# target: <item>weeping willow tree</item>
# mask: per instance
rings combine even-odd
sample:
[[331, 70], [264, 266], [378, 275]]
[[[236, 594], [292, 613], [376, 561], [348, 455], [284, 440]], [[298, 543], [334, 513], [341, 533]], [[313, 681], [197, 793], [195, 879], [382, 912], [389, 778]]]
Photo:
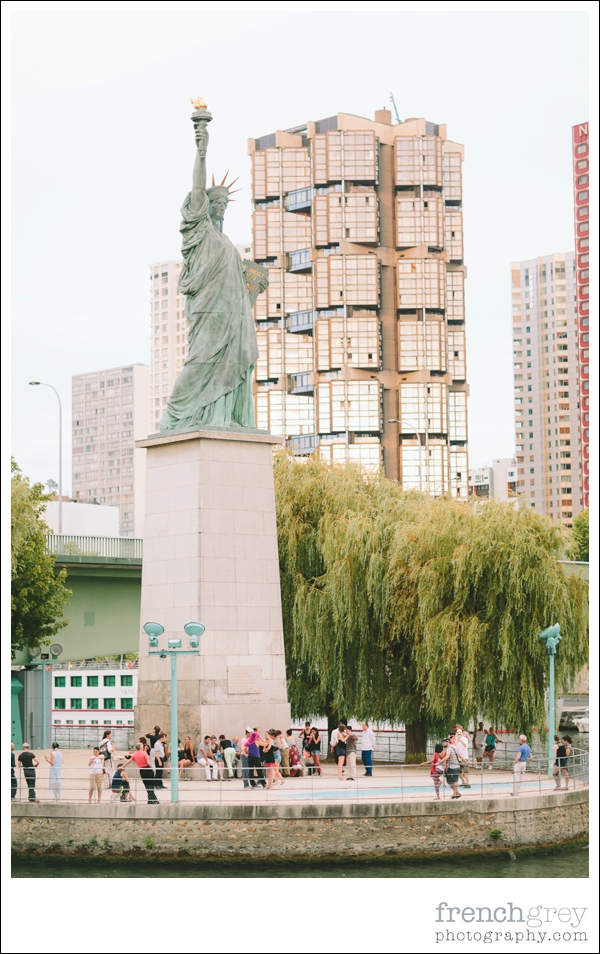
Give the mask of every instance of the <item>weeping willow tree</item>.
[[405, 722], [407, 733], [407, 757], [421, 757], [427, 734], [483, 714], [495, 724], [522, 730], [544, 725], [544, 690], [548, 666], [539, 632], [551, 623], [560, 622], [563, 638], [556, 660], [558, 684], [568, 687], [587, 660], [587, 587], [579, 578], [566, 576], [557, 560], [565, 544], [562, 529], [547, 517], [506, 504], [475, 505], [444, 498], [433, 500], [414, 492], [405, 492], [382, 475], [366, 475], [353, 465], [330, 467], [312, 458], [302, 463], [282, 453], [275, 463], [279, 548], [289, 697], [295, 718], [323, 712], [331, 724], [341, 715], [355, 715], [373, 721]]

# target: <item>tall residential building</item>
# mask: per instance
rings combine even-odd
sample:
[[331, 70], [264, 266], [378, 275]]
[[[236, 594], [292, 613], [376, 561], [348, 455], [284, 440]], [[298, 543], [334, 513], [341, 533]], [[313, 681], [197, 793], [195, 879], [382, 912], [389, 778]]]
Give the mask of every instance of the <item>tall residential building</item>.
[[503, 502], [511, 500], [517, 500], [517, 466], [514, 458], [493, 459], [492, 465], [469, 470], [469, 486], [471, 495], [478, 498], [487, 499], [492, 499]]
[[535, 509], [552, 516], [569, 526], [582, 507], [579, 419], [578, 338], [575, 254], [557, 253], [528, 261], [512, 263], [512, 295], [516, 456], [518, 475], [518, 490]]
[[255, 315], [259, 348], [255, 388], [257, 426], [285, 436], [288, 446], [298, 455], [315, 452], [328, 461], [351, 459], [370, 468], [384, 465], [386, 474], [409, 488], [422, 487], [432, 493], [468, 497], [467, 414], [462, 198], [463, 147], [447, 138], [446, 127], [415, 118], [393, 125], [388, 109], [377, 110], [374, 120], [342, 113], [249, 141], [253, 186], [253, 259], [269, 267], [269, 288], [256, 302]]
[[120, 536], [143, 537], [145, 473], [145, 451], [134, 447], [135, 440], [147, 437], [150, 430], [149, 411], [149, 380], [150, 370], [147, 365], [135, 364], [72, 376], [72, 494], [78, 500], [118, 506]]
[[156, 432], [173, 387], [187, 355], [187, 324], [184, 311], [185, 297], [179, 294], [177, 286], [182, 265], [182, 260], [156, 263], [150, 266], [151, 354], [149, 410], [150, 414], [150, 431]]
[[572, 127], [574, 189], [575, 245], [577, 260], [577, 305], [579, 344], [579, 382], [582, 500], [582, 508], [588, 508], [589, 504], [589, 177], [589, 131], [588, 122]]

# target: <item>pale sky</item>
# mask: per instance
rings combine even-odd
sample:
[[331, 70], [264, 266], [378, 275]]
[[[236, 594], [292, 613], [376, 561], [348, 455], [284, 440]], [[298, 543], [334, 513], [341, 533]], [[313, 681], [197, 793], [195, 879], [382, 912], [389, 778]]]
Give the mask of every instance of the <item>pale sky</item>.
[[57, 401], [48, 389], [27, 387], [30, 379], [45, 381], [59, 389], [64, 407], [64, 489], [71, 488], [71, 375], [134, 362], [149, 363], [149, 262], [179, 257], [179, 208], [190, 186], [194, 152], [190, 96], [203, 95], [213, 115], [207, 166], [217, 174], [240, 175], [243, 190], [228, 210], [224, 229], [237, 244], [251, 239], [250, 164], [246, 140], [343, 111], [372, 118], [394, 93], [400, 117], [422, 117], [447, 125], [449, 138], [465, 145], [464, 196], [470, 455], [472, 468], [514, 453], [511, 350], [510, 261], [574, 249], [570, 126], [588, 120], [588, 12], [595, 3], [315, 3], [49, 2], [7, 4], [12, 13], [12, 209], [13, 425], [11, 449], [27, 476], [42, 481], [57, 477]]

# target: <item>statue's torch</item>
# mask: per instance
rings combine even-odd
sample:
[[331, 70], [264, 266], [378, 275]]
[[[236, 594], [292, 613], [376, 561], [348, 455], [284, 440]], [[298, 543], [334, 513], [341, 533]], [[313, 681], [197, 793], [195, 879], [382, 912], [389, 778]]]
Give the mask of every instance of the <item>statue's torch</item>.
[[205, 102], [202, 98], [190, 99], [190, 101], [195, 108], [190, 118], [194, 124], [196, 142], [199, 150], [205, 157], [208, 143], [208, 124], [213, 118], [211, 114], [208, 110]]

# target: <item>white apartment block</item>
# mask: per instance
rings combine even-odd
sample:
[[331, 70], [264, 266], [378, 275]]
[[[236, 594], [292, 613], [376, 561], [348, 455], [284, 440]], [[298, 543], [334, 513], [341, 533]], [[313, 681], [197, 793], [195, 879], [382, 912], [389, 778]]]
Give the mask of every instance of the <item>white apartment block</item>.
[[135, 448], [135, 441], [148, 436], [150, 430], [149, 407], [149, 382], [150, 370], [147, 365], [135, 364], [72, 376], [72, 493], [77, 501], [104, 504], [119, 507], [119, 532], [121, 536], [143, 537], [145, 474], [145, 450]]
[[582, 508], [580, 434], [578, 346], [575, 255], [571, 252], [550, 255], [512, 264], [512, 303], [516, 457], [518, 476], [517, 488], [532, 508], [549, 515], [569, 526]]
[[137, 689], [138, 671], [137, 664], [125, 662], [115, 667], [109, 662], [102, 665], [93, 661], [80, 662], [53, 666], [52, 712], [53, 726], [94, 726], [111, 727], [133, 725], [135, 707], [137, 699]]
[[481, 499], [492, 499], [503, 502], [517, 499], [517, 470], [515, 458], [504, 458], [502, 459], [493, 459], [492, 465], [469, 470], [469, 484], [471, 496]]

